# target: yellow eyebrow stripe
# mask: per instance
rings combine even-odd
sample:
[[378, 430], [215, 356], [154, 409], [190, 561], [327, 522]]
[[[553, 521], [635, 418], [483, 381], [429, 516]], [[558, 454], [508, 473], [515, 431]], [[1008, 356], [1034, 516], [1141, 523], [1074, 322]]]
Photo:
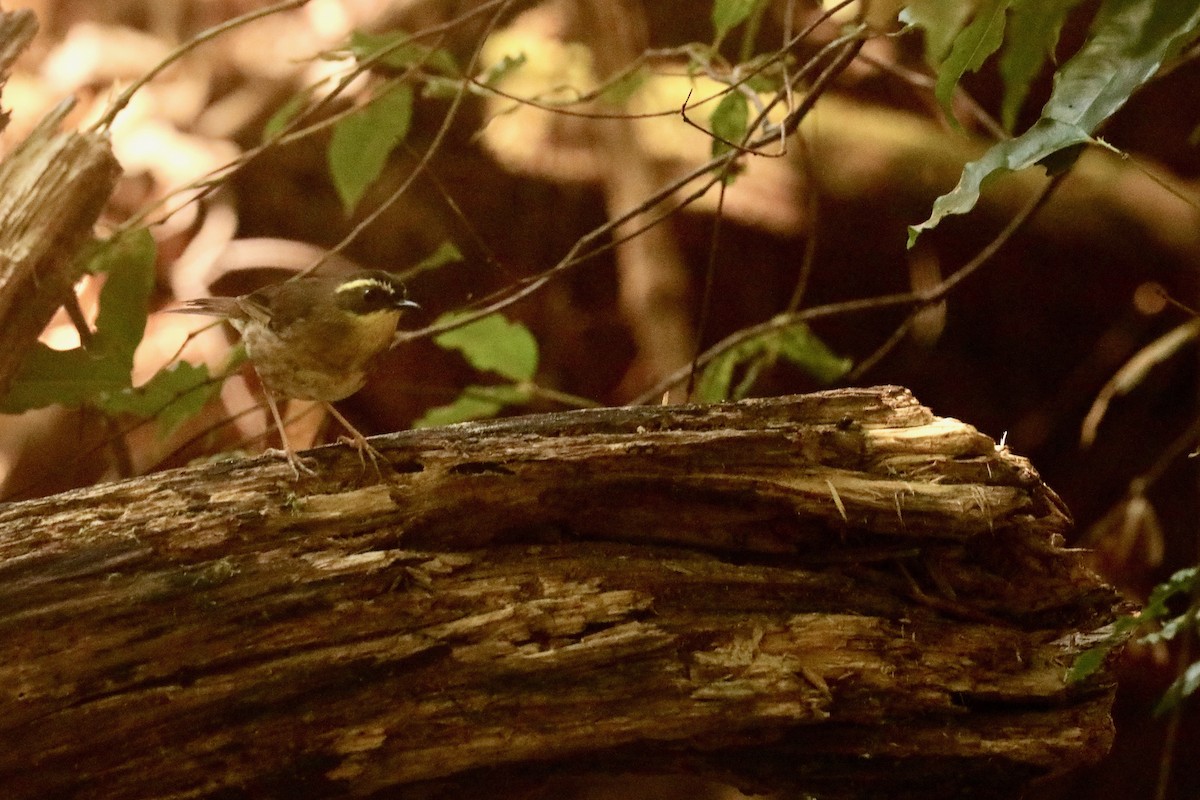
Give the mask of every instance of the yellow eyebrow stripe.
[[375, 278], [360, 278], [345, 282], [337, 287], [336, 292], [339, 293], [355, 290], [366, 287], [376, 287], [392, 291], [392, 287], [385, 283]]

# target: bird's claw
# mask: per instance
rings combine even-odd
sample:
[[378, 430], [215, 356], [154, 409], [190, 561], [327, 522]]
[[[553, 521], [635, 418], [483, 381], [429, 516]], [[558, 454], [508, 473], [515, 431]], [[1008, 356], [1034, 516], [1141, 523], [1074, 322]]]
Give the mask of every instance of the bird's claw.
[[[282, 458], [286, 460], [292, 471], [296, 480], [299, 480], [303, 475], [315, 476], [317, 472], [306, 460], [290, 449], [283, 449], [269, 448], [264, 451], [265, 455], [275, 458]], [[309, 462], [315, 463], [309, 458]]]
[[380, 468], [379, 461], [387, 463], [387, 459], [362, 436], [344, 436], [338, 436], [338, 442], [354, 448], [359, 457], [362, 470], [366, 471], [366, 460], [369, 456], [373, 468], [382, 481], [383, 474]]

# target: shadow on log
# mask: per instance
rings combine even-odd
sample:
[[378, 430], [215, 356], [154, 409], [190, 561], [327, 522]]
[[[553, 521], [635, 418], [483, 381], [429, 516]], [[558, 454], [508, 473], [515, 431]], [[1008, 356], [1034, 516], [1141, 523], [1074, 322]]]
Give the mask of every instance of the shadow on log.
[[1069, 516], [1032, 467], [966, 424], [933, 416], [904, 389], [884, 387], [710, 406], [602, 409], [401, 433], [373, 440], [396, 469], [382, 483], [344, 446], [312, 451], [321, 476], [294, 482], [287, 464], [268, 457], [196, 467], [7, 506], [0, 513], [0, 730], [0, 791], [6, 797], [526, 797], [550, 777], [623, 772], [700, 774], [752, 792], [809, 792], [831, 798], [1014, 797], [1033, 780], [1096, 761], [1111, 743], [1112, 673], [1103, 670], [1082, 686], [1064, 683], [1065, 670], [1120, 612], [1120, 600], [1062, 543]]

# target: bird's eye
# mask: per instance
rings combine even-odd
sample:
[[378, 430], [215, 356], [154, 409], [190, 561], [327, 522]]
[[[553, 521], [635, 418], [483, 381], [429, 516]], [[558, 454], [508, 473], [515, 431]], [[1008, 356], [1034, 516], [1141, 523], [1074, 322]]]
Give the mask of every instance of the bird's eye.
[[381, 305], [385, 301], [387, 293], [381, 287], [375, 286], [369, 286], [364, 290], [363, 299], [368, 306]]

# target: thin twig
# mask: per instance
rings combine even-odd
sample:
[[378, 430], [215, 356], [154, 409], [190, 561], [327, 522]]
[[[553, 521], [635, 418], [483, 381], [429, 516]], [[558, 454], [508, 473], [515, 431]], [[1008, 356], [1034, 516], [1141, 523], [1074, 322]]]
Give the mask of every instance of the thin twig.
[[[696, 360], [697, 366], [703, 366], [728, 351], [752, 339], [820, 318], [906, 306], [925, 306], [938, 301], [964, 280], [977, 271], [1039, 210], [1066, 173], [1062, 173], [1046, 183], [998, 235], [966, 264], [930, 290], [898, 293], [833, 303], [791, 313], [781, 314], [770, 320], [737, 331], [710, 348]], [[692, 368], [690, 364], [664, 378], [627, 404], [638, 405], [654, 402], [665, 392], [687, 379]]]
[[[721, 170], [742, 155], [739, 151], [730, 150], [711, 159], [671, 182], [628, 211], [610, 219], [577, 239], [560, 261], [545, 271], [495, 293], [481, 300], [475, 308], [449, 321], [405, 333], [398, 337], [397, 342], [404, 343], [437, 335], [466, 325], [511, 306], [535, 293], [548, 283], [584, 261], [639, 233], [701, 197], [720, 180]], [[694, 181], [707, 177], [707, 181], [664, 215], [657, 217], [642, 227], [622, 237], [591, 249], [591, 245], [637, 217], [641, 217]], [[818, 95], [832, 79], [834, 72], [828, 68], [814, 84], [813, 93]], [[842, 43], [847, 48], [842, 57], [857, 50], [862, 44], [850, 38]], [[773, 133], [762, 136], [749, 146], [759, 147], [775, 138]], [[801, 105], [806, 110], [811, 108], [810, 94]], [[849, 63], [848, 57], [842, 67]]]
[[[371, 225], [400, 199], [429, 163], [448, 134], [466, 95], [467, 83], [463, 83], [455, 94], [443, 120], [428, 147], [410, 173], [398, 187], [337, 243], [325, 252], [308, 267], [297, 274], [297, 278], [310, 274], [317, 269], [335, 254], [340, 254]], [[488, 37], [499, 22], [504, 13], [514, 0], [504, 0], [488, 22], [468, 63], [466, 73], [473, 72]]]
[[87, 349], [93, 340], [93, 333], [80, 305], [78, 296], [72, 291], [63, 303], [63, 307], [79, 336], [81, 346]]
[[873, 352], [866, 358], [857, 363], [852, 370], [840, 380], [844, 383], [850, 385], [857, 383], [861, 377], [872, 369], [890, 353], [905, 337], [911, 329], [916, 313], [915, 311], [906, 317], [887, 339]]
[[[695, 386], [697, 367], [696, 360], [700, 354], [704, 333], [707, 328], [711, 314], [711, 303], [716, 271], [720, 237], [723, 221], [724, 204], [726, 199], [727, 181], [722, 180], [719, 187], [717, 203], [710, 236], [707, 262], [705, 272], [705, 278], [699, 319], [697, 323], [691, 366], [684, 396], [688, 398], [692, 396]], [[733, 161], [725, 168], [726, 174], [733, 167]]]
[[[936, 87], [936, 79], [926, 74], [864, 54], [860, 57], [863, 62], [916, 88], [931, 91]], [[964, 104], [976, 121], [992, 136], [998, 140], [1006, 140], [1012, 138], [1010, 133], [967, 91], [960, 85], [955, 87], [955, 97]]]

